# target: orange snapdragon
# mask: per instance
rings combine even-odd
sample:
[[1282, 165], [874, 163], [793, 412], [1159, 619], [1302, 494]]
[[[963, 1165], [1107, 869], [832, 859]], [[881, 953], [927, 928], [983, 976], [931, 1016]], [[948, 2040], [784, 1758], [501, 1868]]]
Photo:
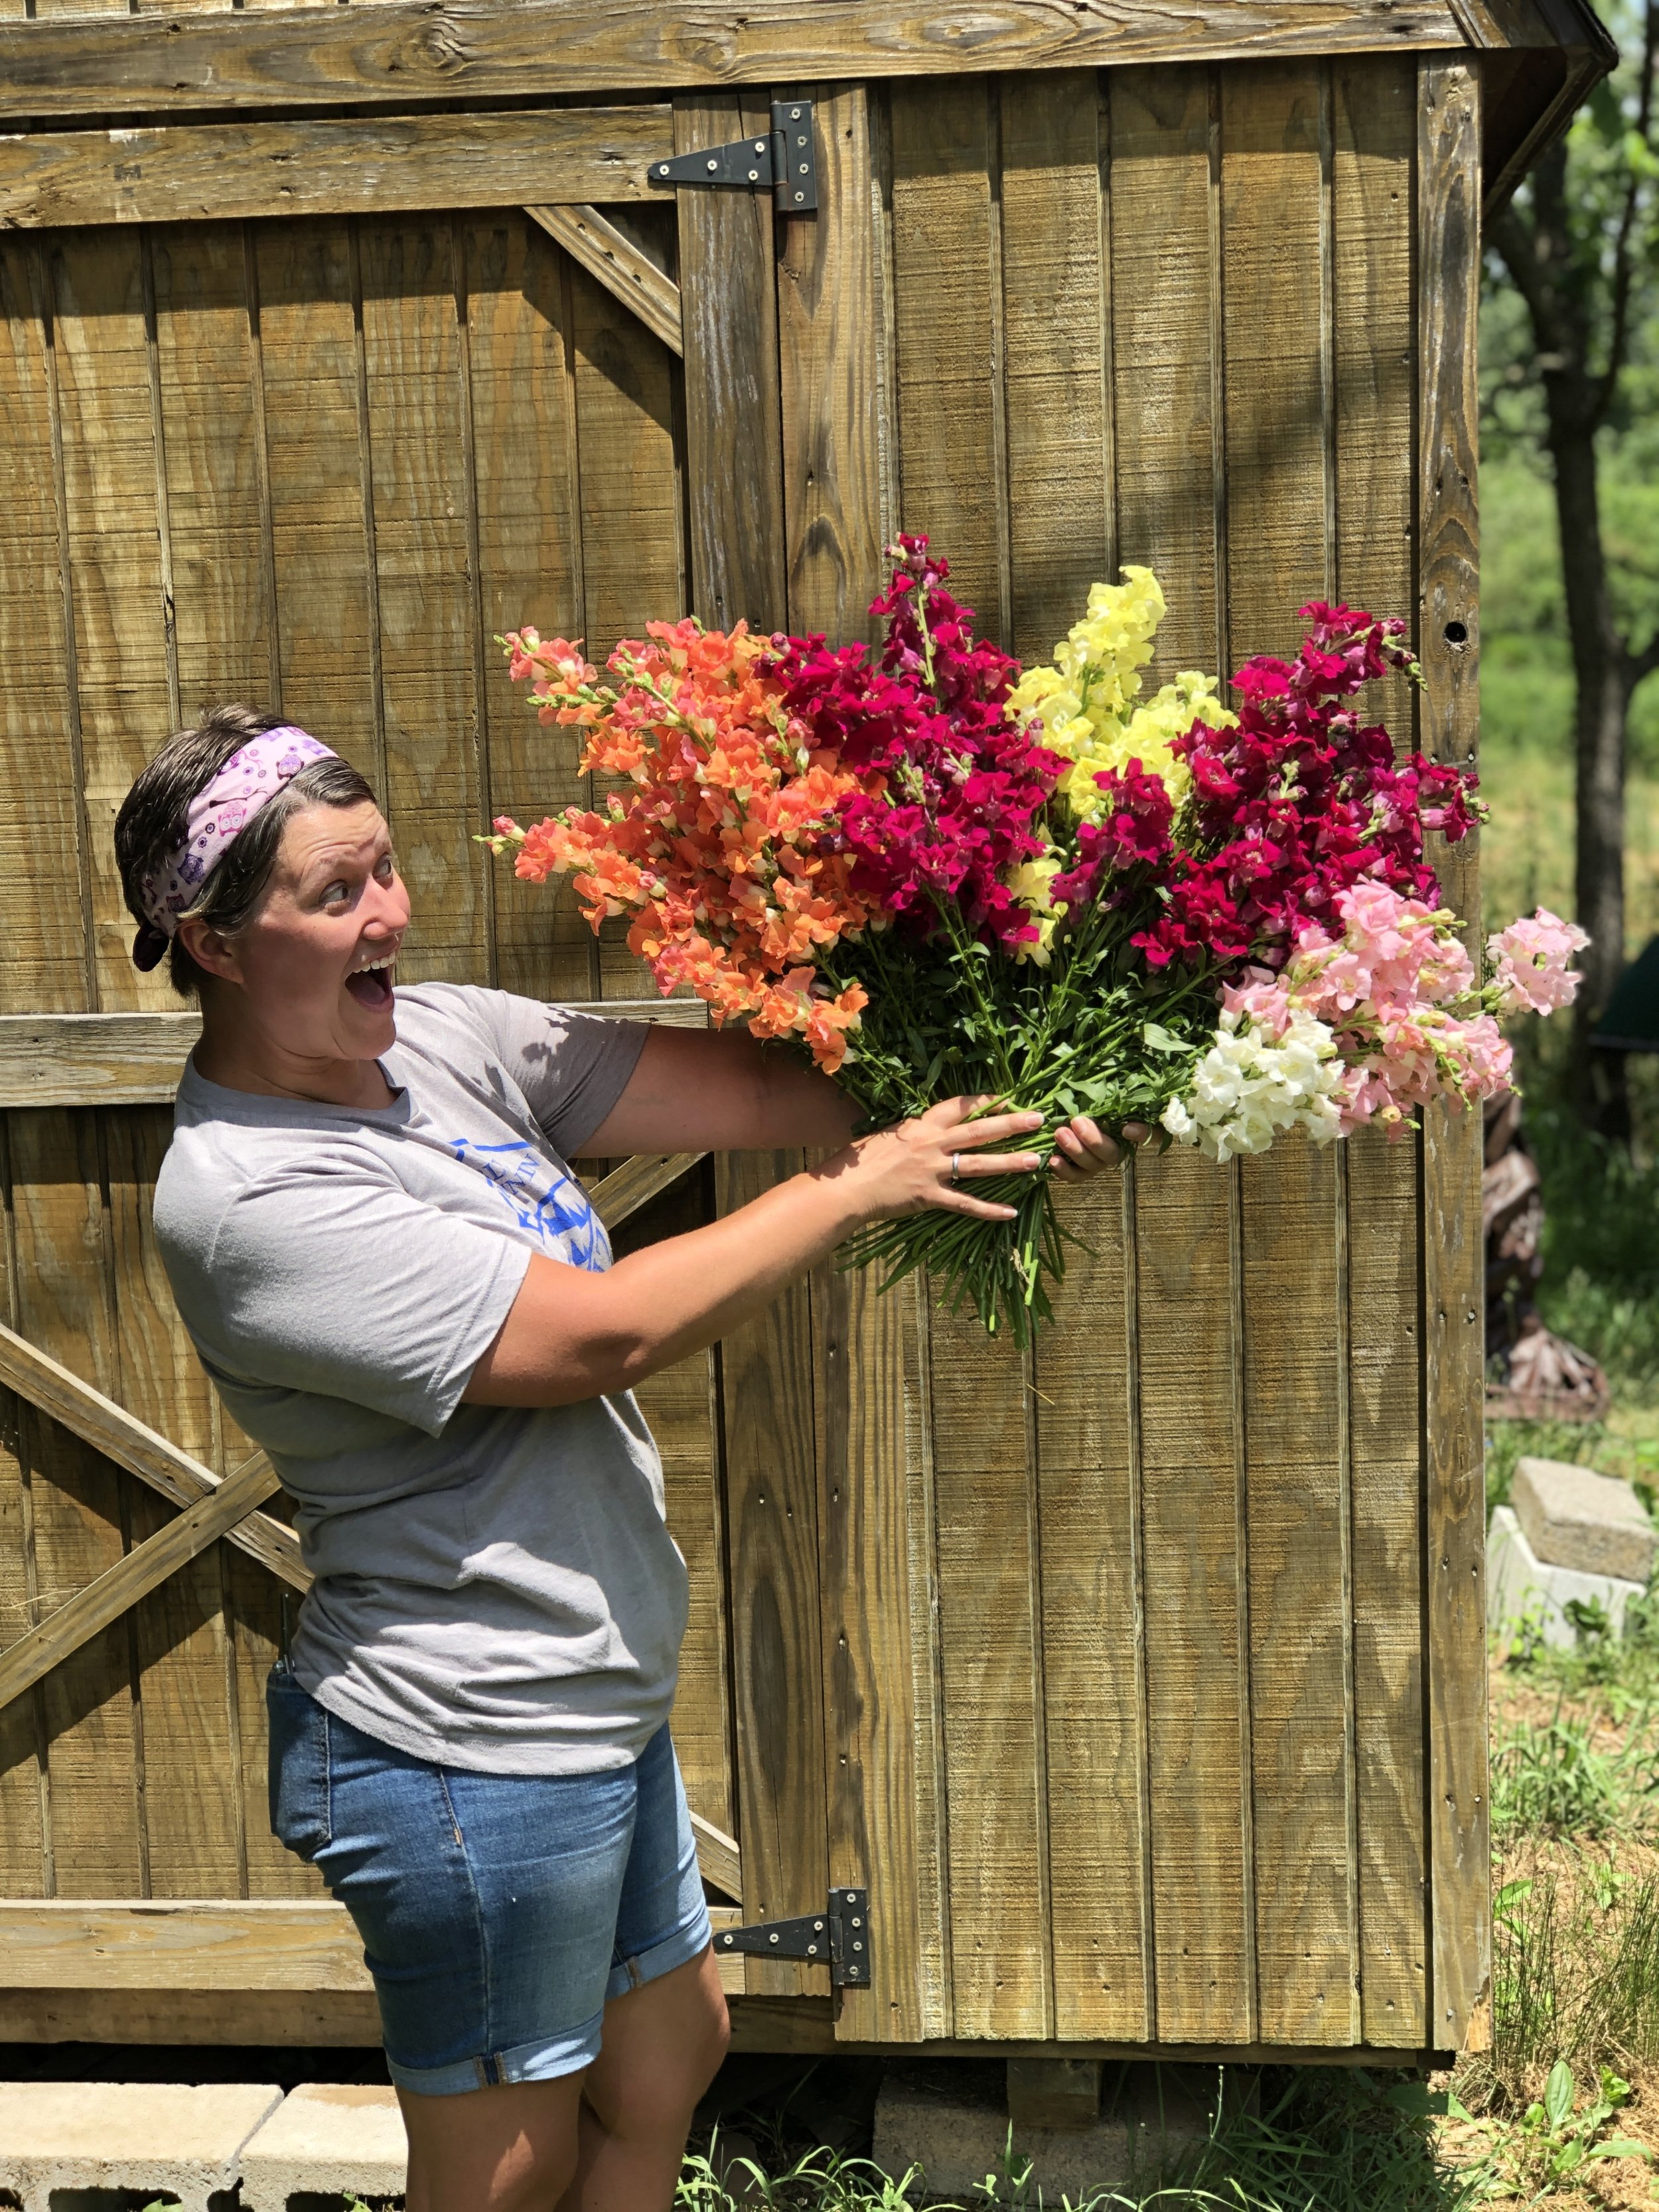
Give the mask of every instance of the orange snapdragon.
[[715, 1024], [740, 1018], [761, 1038], [799, 1035], [827, 1073], [841, 1066], [866, 998], [857, 983], [836, 991], [814, 964], [817, 955], [870, 924], [877, 904], [853, 888], [850, 861], [829, 836], [847, 796], [880, 786], [847, 769], [787, 716], [771, 665], [774, 646], [740, 623], [728, 634], [687, 620], [648, 624], [646, 641], [623, 641], [608, 659], [606, 682], [574, 643], [525, 629], [503, 639], [514, 680], [529, 680], [540, 721], [582, 732], [581, 771], [623, 779], [597, 809], [572, 808], [526, 829], [507, 816], [495, 821], [495, 849], [514, 852], [516, 874], [532, 882], [568, 874], [595, 933], [607, 917], [629, 916], [629, 948], [648, 964], [664, 994], [686, 986], [708, 1004]]

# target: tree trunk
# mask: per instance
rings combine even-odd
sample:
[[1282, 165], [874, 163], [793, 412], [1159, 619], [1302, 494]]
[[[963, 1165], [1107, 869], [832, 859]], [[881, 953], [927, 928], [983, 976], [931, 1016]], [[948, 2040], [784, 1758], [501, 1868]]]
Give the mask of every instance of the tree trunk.
[[1592, 940], [1580, 963], [1586, 980], [1575, 1011], [1573, 1091], [1584, 1120], [1612, 1137], [1628, 1133], [1623, 1055], [1592, 1055], [1588, 1041], [1624, 964], [1625, 902], [1623, 867], [1626, 737], [1632, 672], [1609, 596], [1601, 528], [1594, 434], [1556, 378], [1547, 378], [1550, 425], [1569, 635], [1575, 673], [1576, 833], [1576, 916]]

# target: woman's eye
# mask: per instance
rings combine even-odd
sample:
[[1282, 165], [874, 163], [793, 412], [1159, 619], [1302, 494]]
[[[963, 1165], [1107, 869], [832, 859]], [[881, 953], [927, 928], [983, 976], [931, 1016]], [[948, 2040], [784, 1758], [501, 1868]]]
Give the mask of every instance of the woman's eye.
[[323, 895], [323, 903], [331, 904], [343, 902], [349, 896], [349, 887], [343, 881], [338, 881], [328, 885]]

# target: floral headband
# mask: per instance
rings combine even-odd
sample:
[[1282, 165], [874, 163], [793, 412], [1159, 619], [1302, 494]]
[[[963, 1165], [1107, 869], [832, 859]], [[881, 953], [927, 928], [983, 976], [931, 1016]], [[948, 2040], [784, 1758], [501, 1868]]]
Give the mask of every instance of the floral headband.
[[297, 775], [318, 760], [336, 757], [331, 749], [295, 726], [283, 726], [254, 737], [235, 752], [189, 804], [185, 836], [171, 851], [160, 873], [141, 878], [138, 892], [145, 919], [135, 939], [131, 957], [140, 970], [148, 971], [159, 963], [177, 929], [179, 917], [197, 904], [206, 879], [236, 837], [269, 802]]

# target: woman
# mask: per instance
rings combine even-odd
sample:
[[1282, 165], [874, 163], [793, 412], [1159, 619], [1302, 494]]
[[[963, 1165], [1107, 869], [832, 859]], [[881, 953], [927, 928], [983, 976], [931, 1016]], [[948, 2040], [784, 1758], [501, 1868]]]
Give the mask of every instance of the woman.
[[[664, 1525], [661, 1468], [630, 1388], [743, 1324], [866, 1221], [930, 1206], [1008, 1218], [972, 1191], [975, 1177], [1036, 1169], [1036, 1154], [990, 1152], [1038, 1127], [1036, 1115], [968, 1119], [975, 1101], [956, 1099], [900, 1127], [852, 1141], [853, 1110], [830, 1081], [742, 1036], [616, 1022], [468, 986], [393, 984], [410, 906], [371, 788], [343, 759], [280, 718], [230, 708], [173, 737], [127, 794], [115, 836], [141, 969], [168, 958], [174, 987], [200, 1000], [204, 1030], [178, 1092], [174, 1139], [156, 1186], [155, 1231], [185, 1325], [225, 1404], [282, 1472], [313, 1583], [270, 1686], [272, 1826], [349, 1910], [363, 1940], [409, 2136], [410, 2212], [668, 2207], [692, 2111], [724, 2051], [727, 2024], [668, 1722], [686, 1599], [684, 1565]], [[836, 1150], [726, 1219], [612, 1262], [607, 1241], [568, 1164], [588, 1156], [781, 1146]], [[1116, 1153], [1084, 1120], [1058, 1137], [1062, 1175], [1094, 1171]]]

